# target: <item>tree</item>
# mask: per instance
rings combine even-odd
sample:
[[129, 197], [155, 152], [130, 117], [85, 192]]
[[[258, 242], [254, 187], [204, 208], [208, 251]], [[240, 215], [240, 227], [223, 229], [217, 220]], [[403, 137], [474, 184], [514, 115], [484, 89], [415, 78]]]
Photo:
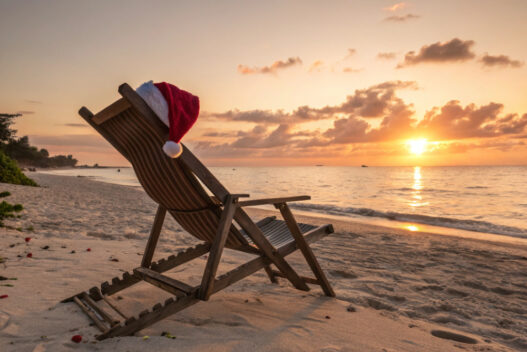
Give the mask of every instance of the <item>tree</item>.
[[45, 149], [39, 149], [34, 146], [30, 146], [27, 135], [16, 139], [16, 131], [10, 128], [13, 122], [14, 118], [21, 116], [20, 114], [0, 114], [0, 151], [3, 151], [7, 157], [14, 159], [19, 162], [28, 165], [40, 167], [59, 167], [63, 166], [72, 167], [76, 166], [77, 160], [71, 155], [65, 156], [63, 155], [49, 156], [49, 152]]
[[21, 116], [21, 114], [10, 114], [0, 113], [0, 143], [4, 143], [8, 142], [12, 139], [13, 139], [17, 131], [10, 128], [10, 127], [14, 121], [12, 120], [15, 118]]

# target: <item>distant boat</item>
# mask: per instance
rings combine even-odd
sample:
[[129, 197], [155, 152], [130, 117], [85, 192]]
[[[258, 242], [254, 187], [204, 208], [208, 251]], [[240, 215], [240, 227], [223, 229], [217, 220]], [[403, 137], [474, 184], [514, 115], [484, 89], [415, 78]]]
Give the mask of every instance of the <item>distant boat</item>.
[[315, 166], [320, 167], [325, 166], [322, 164], [318, 164]]
[[360, 166], [364, 168], [368, 167], [368, 166], [363, 164], [363, 165]]

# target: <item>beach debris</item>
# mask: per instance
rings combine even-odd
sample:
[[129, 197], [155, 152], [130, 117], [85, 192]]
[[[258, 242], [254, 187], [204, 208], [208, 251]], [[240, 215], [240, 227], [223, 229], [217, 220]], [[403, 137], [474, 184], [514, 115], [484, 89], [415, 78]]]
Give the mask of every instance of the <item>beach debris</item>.
[[10, 244], [9, 247], [12, 248], [17, 244]]
[[72, 336], [71, 340], [76, 343], [80, 343], [82, 340], [82, 336], [80, 335], [76, 335]]
[[118, 262], [120, 261], [116, 258], [112, 258], [112, 256], [109, 260], [113, 262]]
[[69, 253], [73, 254], [76, 253], [76, 252], [77, 251], [73, 250]]
[[66, 248], [66, 245], [61, 245], [61, 248]]
[[356, 312], [356, 308], [350, 305], [350, 306], [347, 307], [347, 311], [350, 312]]
[[48, 245], [41, 247], [41, 249], [46, 250], [50, 248], [49, 245]]
[[144, 335], [146, 336], [143, 336], [143, 340], [148, 340], [150, 337], [148, 335]]
[[26, 243], [30, 242], [31, 238], [32, 237], [25, 237], [25, 239], [24, 239]]
[[7, 294], [2, 294], [4, 295], [0, 295], [0, 299], [4, 299], [9, 297], [8, 296]]
[[91, 250], [91, 248], [87, 248], [86, 251], [90, 252]]
[[27, 259], [28, 258], [32, 258], [32, 256], [33, 256], [31, 252], [30, 252], [26, 254]]
[[176, 336], [170, 334], [169, 332], [164, 331], [161, 333], [161, 337], [162, 336], [172, 339], [176, 339]]
[[325, 319], [331, 319], [331, 317], [327, 315], [326, 317], [325, 315]]
[[0, 286], [9, 287], [14, 287], [14, 285], [10, 284], [0, 284]]

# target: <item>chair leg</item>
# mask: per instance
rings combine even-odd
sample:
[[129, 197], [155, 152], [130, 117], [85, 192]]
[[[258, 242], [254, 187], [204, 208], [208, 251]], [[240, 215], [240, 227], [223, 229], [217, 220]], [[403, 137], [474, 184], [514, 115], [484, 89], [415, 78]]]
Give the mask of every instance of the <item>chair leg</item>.
[[208, 300], [212, 292], [213, 287], [219, 263], [230, 229], [235, 211], [237, 206], [231, 195], [226, 196], [225, 204], [218, 226], [217, 232], [214, 239], [202, 279], [201, 286], [198, 293], [198, 297], [202, 300]]
[[148, 241], [142, 259], [141, 266], [147, 268], [150, 266], [153, 256], [159, 237], [166, 213], [166, 208], [161, 205], [159, 205], [156, 213], [154, 221]]
[[335, 294], [331, 286], [317, 260], [312, 250], [306, 241], [290, 209], [286, 203], [281, 203], [277, 205], [293, 237], [311, 269], [316, 277], [326, 296], [335, 297]]
[[251, 238], [261, 252], [278, 268], [293, 285], [297, 289], [305, 291], [309, 291], [310, 289], [304, 281], [272, 245], [264, 235], [260, 229], [252, 220], [243, 209], [237, 208], [235, 215], [235, 219]]
[[276, 280], [276, 275], [274, 274], [272, 269], [271, 269], [270, 265], [266, 265], [264, 268], [265, 271], [269, 278], [271, 282], [275, 284], [278, 283], [277, 278]]

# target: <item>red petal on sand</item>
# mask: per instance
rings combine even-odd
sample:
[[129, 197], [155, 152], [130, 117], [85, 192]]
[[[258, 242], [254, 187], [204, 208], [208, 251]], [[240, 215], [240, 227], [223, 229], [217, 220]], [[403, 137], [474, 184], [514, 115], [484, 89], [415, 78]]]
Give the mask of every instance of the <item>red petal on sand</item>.
[[8, 295], [6, 294], [2, 295], [0, 295], [0, 299], [8, 298]]
[[86, 252], [87, 251], [90, 252], [91, 250], [91, 248], [87, 248]]
[[82, 340], [82, 336], [80, 335], [74, 335], [71, 339], [72, 341], [76, 343], [80, 343]]
[[25, 237], [25, 242], [29, 242], [31, 239], [31, 237]]
[[27, 253], [27, 255], [26, 255], [28, 258], [32, 258], [32, 253]]

